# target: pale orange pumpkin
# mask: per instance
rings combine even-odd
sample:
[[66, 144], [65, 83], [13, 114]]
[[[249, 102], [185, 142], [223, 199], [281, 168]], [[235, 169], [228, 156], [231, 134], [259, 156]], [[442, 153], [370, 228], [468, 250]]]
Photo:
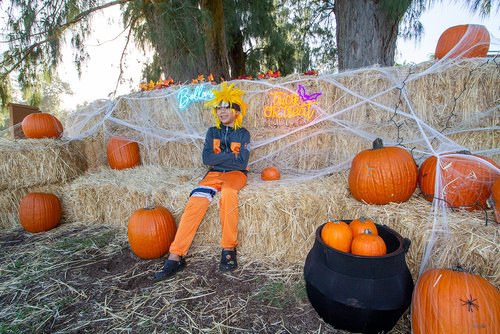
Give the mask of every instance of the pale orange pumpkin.
[[26, 138], [34, 139], [49, 138], [57, 139], [62, 136], [63, 131], [63, 127], [60, 121], [54, 116], [50, 114], [46, 113], [32, 113], [25, 117], [22, 122], [21, 125], [22, 130]]
[[354, 220], [349, 223], [349, 227], [350, 227], [353, 233], [353, 238], [354, 238], [359, 234], [364, 233], [365, 230], [368, 229], [375, 235], [378, 235], [378, 230], [374, 222], [371, 220], [364, 217], [360, 217], [362, 218], [356, 219]]
[[134, 167], [140, 165], [140, 152], [138, 143], [123, 137], [115, 136], [110, 138], [107, 144], [107, 157], [109, 166], [113, 169], [121, 170]]
[[447, 269], [432, 269], [424, 272], [418, 279], [413, 294], [411, 307], [412, 321], [412, 329], [414, 334], [447, 333], [500, 333], [500, 291], [485, 279], [478, 275]]
[[416, 188], [418, 172], [417, 166], [411, 154], [401, 147], [384, 147], [381, 139], [377, 138], [373, 143], [373, 148], [359, 153], [353, 159], [349, 175], [349, 189], [354, 198], [368, 204], [386, 204], [392, 202], [400, 203], [409, 199]]
[[60, 200], [57, 196], [51, 193], [32, 192], [23, 197], [19, 205], [18, 211], [20, 223], [25, 230], [32, 233], [36, 233], [50, 230], [60, 224], [62, 212]]
[[482, 57], [486, 57], [489, 49], [490, 41], [490, 34], [484, 25], [478, 25], [468, 24], [466, 25], [459, 25], [448, 28], [443, 32], [438, 41], [435, 52], [435, 58], [440, 59], [446, 56], [451, 58], [462, 57], [467, 58]]
[[352, 237], [352, 232], [348, 225], [342, 221], [332, 221], [326, 223], [323, 227], [321, 231], [321, 238], [325, 244], [335, 249], [345, 252], [349, 252], [351, 247]]
[[162, 206], [158, 206], [154, 208], [143, 208], [135, 211], [129, 219], [128, 226], [128, 241], [133, 252], [139, 257], [143, 259], [150, 259], [159, 258], [167, 253], [176, 233], [176, 225], [173, 217], [169, 210]]
[[426, 159], [420, 167], [418, 179], [418, 183], [424, 197], [429, 201], [433, 201], [434, 197], [444, 201], [449, 206], [458, 208], [461, 207], [471, 210], [486, 209], [486, 202], [490, 195], [492, 183], [500, 176], [498, 171], [500, 167], [495, 161], [486, 157], [472, 155], [467, 151], [462, 151], [452, 155], [448, 154], [439, 156], [439, 173], [441, 177], [438, 186], [440, 193], [436, 195], [435, 192], [436, 174], [438, 166], [436, 156], [432, 156]]
[[281, 178], [281, 174], [279, 170], [275, 167], [273, 166], [269, 166], [265, 168], [264, 168], [261, 173], [261, 179], [267, 181], [278, 180]]
[[373, 234], [370, 229], [367, 229], [363, 231], [363, 233], [359, 234], [352, 240], [351, 251], [352, 255], [367, 256], [381, 256], [386, 255], [387, 249], [385, 242], [380, 236]]

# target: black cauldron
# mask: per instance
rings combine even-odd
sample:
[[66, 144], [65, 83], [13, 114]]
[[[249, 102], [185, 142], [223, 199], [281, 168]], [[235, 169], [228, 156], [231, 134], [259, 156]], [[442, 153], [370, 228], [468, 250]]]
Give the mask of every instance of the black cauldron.
[[394, 327], [398, 320], [410, 305], [413, 288], [413, 280], [404, 258], [410, 246], [410, 240], [402, 237], [396, 232], [388, 227], [376, 224], [379, 234], [385, 241], [388, 253], [384, 256], [373, 257], [359, 256], [339, 251], [328, 246], [320, 239], [324, 224], [317, 228], [315, 242], [306, 259], [304, 269], [307, 295], [316, 312], [328, 323], [337, 328], [359, 333], [386, 333]]

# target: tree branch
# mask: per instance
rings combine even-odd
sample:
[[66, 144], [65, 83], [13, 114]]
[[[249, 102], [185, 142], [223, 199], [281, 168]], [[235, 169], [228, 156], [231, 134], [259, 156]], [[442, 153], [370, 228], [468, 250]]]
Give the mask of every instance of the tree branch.
[[140, 17], [136, 17], [131, 20], [129, 30], [127, 37], [126, 42], [121, 55], [119, 69], [119, 75], [116, 84], [115, 89], [113, 93], [113, 97], [117, 95], [116, 94], [118, 87], [123, 75], [124, 70], [123, 69], [123, 62], [125, 55], [133, 30], [135, 23], [139, 18]]
[[[96, 7], [91, 8], [80, 13], [75, 18], [56, 28], [52, 34], [43, 40], [39, 42], [33, 44], [27, 48], [18, 52], [16, 55], [22, 55], [18, 60], [5, 71], [0, 74], [0, 81], [5, 79], [8, 75], [20, 66], [31, 54], [35, 49], [51, 41], [58, 39], [66, 29], [81, 21], [83, 19], [94, 12], [113, 6], [123, 4], [134, 0], [116, 0]], [[14, 58], [11, 56], [1, 62], [2, 65], [10, 62]]]

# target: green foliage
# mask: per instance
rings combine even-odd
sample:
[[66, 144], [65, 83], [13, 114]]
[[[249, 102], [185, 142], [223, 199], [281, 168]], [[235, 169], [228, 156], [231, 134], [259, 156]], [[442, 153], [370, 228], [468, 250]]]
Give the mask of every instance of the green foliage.
[[282, 308], [299, 303], [307, 302], [307, 294], [305, 288], [305, 283], [303, 279], [291, 284], [280, 281], [270, 282], [263, 285], [257, 293], [256, 298], [260, 301], [265, 303], [273, 307]]
[[73, 253], [80, 250], [89, 248], [93, 247], [98, 249], [106, 246], [114, 239], [116, 234], [115, 231], [108, 231], [101, 234], [92, 236], [76, 237], [73, 236], [61, 239], [55, 244], [54, 249], [55, 252], [64, 252]]
[[6, 15], [2, 17], [4, 25], [1, 29], [2, 43], [8, 48], [0, 54], [0, 82], [9, 81], [9, 76], [13, 76], [12, 80], [16, 81], [29, 104], [38, 105], [42, 102], [41, 81], [50, 82], [55, 70], [61, 59], [61, 51], [68, 38], [73, 50], [75, 67], [80, 75], [83, 63], [88, 60], [84, 42], [90, 31], [91, 18], [94, 12], [111, 6], [128, 2], [134, 0], [118, 0], [105, 2], [97, 0], [64, 0], [58, 1], [42, 0], [32, 1], [8, 0], [5, 5], [0, 1]]
[[152, 74], [159, 72], [157, 66], [159, 66], [160, 72], [164, 73], [166, 78], [171, 77], [175, 80], [186, 80], [194, 78], [200, 73], [207, 73], [203, 29], [201, 25], [204, 13], [199, 9], [199, 1], [195, 0], [181, 1], [171, 1], [149, 2], [139, 1], [129, 2], [124, 9], [123, 16], [125, 24], [134, 24], [134, 36], [143, 48], [152, 46], [156, 53], [155, 62], [149, 66], [144, 73], [146, 78], [154, 80], [159, 79], [148, 77]]
[[60, 59], [61, 47], [65, 40], [65, 33], [68, 32], [75, 52], [75, 64], [79, 70], [81, 63], [87, 58], [81, 41], [85, 38], [90, 30], [89, 21], [90, 16], [78, 17], [84, 12], [97, 5], [99, 1], [93, 0], [86, 1], [72, 0], [57, 1], [42, 0], [38, 1], [10, 1], [7, 5], [6, 26], [2, 32], [9, 49], [0, 56], [0, 80], [4, 80], [8, 74], [17, 69], [17, 80], [22, 87], [31, 86], [33, 90], [40, 78], [41, 74], [52, 73]]
[[[483, 17], [488, 15], [491, 13], [492, 9], [496, 11], [497, 13], [500, 9], [500, 1], [496, 0], [468, 0], [470, 1], [465, 1], [464, 4], [468, 7], [471, 12], [478, 13]], [[464, 2], [462, 1], [454, 0], [456, 1], [454, 2]], [[494, 4], [496, 1], [496, 5]]]
[[335, 22], [333, 12], [334, 1], [314, 0], [281, 0], [279, 6], [281, 9], [280, 16], [284, 21], [282, 24], [288, 33], [288, 38], [293, 41], [294, 45], [295, 53], [298, 63], [295, 70], [301, 72], [313, 69], [319, 69], [323, 71], [333, 71], [336, 67], [336, 47]]
[[228, 50], [236, 48], [240, 48], [244, 50], [245, 74], [255, 75], [260, 72], [264, 72], [269, 69], [275, 70], [279, 69], [283, 76], [293, 72], [297, 61], [294, 55], [294, 46], [286, 31], [285, 26], [279, 24], [279, 11], [274, 1], [270, 0], [257, 1], [241, 0], [226, 1], [224, 6], [225, 16], [226, 37]]
[[[11, 78], [19, 84], [27, 102], [33, 105], [39, 105], [44, 102], [41, 82], [49, 82], [61, 58], [61, 49], [67, 43], [73, 47], [75, 68], [80, 72], [88, 56], [85, 47], [85, 40], [90, 30], [90, 24], [93, 13], [114, 5], [121, 5], [124, 23], [144, 49], [153, 48], [155, 55], [153, 61], [144, 69], [144, 80], [157, 80], [162, 72], [166, 78], [186, 81], [195, 77], [200, 73], [207, 74], [211, 71], [207, 66], [206, 28], [211, 20], [210, 14], [203, 10], [202, 0], [160, 0], [156, 1], [134, 0], [87, 0], [33, 1], [11, 0], [0, 3], [4, 13], [1, 31], [3, 45], [7, 48], [0, 53], [0, 107], [5, 107], [11, 97], [8, 83]], [[334, 7], [336, 0], [224, 0], [224, 7], [226, 39], [228, 58], [233, 67], [233, 72], [255, 74], [271, 69], [279, 69], [283, 75], [314, 69], [331, 72], [336, 66], [336, 45]], [[388, 14], [400, 18], [399, 35], [414, 40], [423, 34], [423, 28], [419, 20], [422, 13], [440, 0], [380, 0]], [[500, 0], [453, 0], [468, 7], [471, 11], [486, 15], [500, 8]]]

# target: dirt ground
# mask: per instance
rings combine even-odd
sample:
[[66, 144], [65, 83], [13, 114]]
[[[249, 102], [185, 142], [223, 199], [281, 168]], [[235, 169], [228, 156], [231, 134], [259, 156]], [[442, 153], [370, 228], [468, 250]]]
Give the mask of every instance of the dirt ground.
[[[335, 329], [320, 318], [307, 299], [301, 265], [285, 265], [273, 262], [272, 258], [252, 259], [239, 253], [239, 269], [231, 274], [222, 274], [217, 270], [220, 252], [216, 245], [193, 247], [185, 270], [169, 280], [154, 283], [150, 277], [162, 267], [162, 260], [141, 260], [132, 253], [128, 245], [126, 231], [116, 226], [64, 224], [49, 232], [34, 234], [27, 233], [20, 228], [0, 232], [0, 333], [228, 333], [348, 333]], [[406, 313], [392, 332], [396, 333], [410, 333], [408, 316]]]

